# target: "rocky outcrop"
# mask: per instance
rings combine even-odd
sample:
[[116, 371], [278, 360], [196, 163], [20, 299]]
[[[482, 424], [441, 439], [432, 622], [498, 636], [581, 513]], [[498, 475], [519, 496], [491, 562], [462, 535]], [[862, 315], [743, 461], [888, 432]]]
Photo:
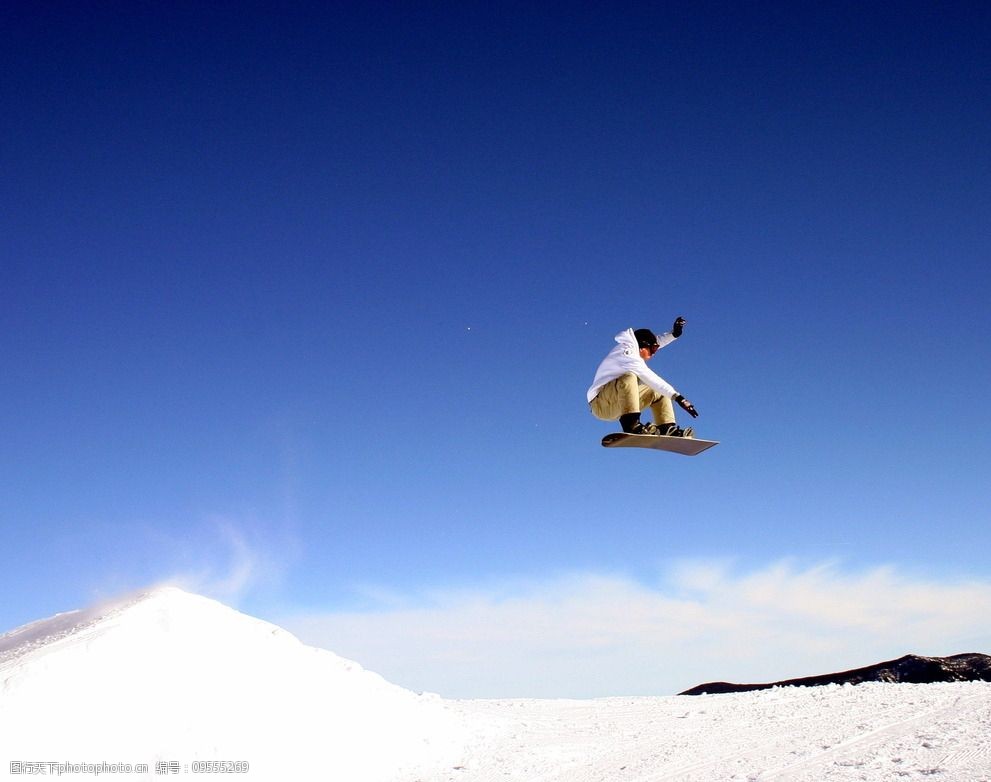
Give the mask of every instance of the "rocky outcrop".
[[865, 667], [842, 672], [761, 684], [737, 684], [725, 682], [713, 682], [696, 686], [679, 694], [688, 695], [715, 694], [750, 691], [789, 686], [819, 686], [831, 684], [858, 684], [866, 682], [925, 683], [967, 681], [991, 681], [991, 656], [975, 653], [970, 653], [944, 657], [927, 657], [911, 655]]

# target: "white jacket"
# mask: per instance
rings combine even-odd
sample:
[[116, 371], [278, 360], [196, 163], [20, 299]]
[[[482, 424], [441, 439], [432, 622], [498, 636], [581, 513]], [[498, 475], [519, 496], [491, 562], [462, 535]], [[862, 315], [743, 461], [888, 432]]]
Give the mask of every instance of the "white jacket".
[[[596, 397], [603, 386], [627, 373], [633, 373], [644, 383], [659, 393], [672, 399], [678, 393], [670, 384], [650, 369], [644, 359], [640, 357], [638, 344], [632, 328], [619, 333], [614, 338], [617, 344], [607, 355], [598, 367], [592, 384], [587, 393], [587, 398], [589, 403]], [[669, 332], [658, 336], [658, 344], [662, 348], [674, 341], [675, 337]]]

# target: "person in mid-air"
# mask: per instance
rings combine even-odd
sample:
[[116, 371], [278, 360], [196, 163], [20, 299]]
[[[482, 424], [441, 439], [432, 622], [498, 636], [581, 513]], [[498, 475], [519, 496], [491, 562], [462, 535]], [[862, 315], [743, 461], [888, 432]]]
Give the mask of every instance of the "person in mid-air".
[[[693, 437], [695, 433], [691, 427], [681, 428], [677, 426], [672, 402], [676, 402], [694, 418], [699, 415], [694, 406], [666, 381], [650, 369], [646, 363], [660, 349], [681, 336], [686, 320], [679, 316], [674, 322], [672, 330], [658, 337], [649, 329], [628, 329], [615, 336], [616, 344], [599, 365], [592, 384], [586, 393], [592, 414], [602, 420], [619, 420], [623, 433]], [[652, 411], [653, 423], [640, 421], [641, 412], [648, 407]]]

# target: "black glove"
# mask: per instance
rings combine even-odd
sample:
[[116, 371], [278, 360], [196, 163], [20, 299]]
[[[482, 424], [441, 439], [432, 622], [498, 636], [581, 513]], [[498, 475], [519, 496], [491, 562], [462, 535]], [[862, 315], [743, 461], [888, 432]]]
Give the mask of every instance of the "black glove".
[[682, 395], [679, 394], [674, 397], [674, 401], [676, 402], [687, 412], [694, 418], [697, 418], [699, 414], [698, 412], [689, 400], [685, 399]]
[[686, 322], [684, 318], [679, 315], [674, 322], [673, 327], [671, 332], [673, 337], [678, 338], [682, 335], [684, 326]]

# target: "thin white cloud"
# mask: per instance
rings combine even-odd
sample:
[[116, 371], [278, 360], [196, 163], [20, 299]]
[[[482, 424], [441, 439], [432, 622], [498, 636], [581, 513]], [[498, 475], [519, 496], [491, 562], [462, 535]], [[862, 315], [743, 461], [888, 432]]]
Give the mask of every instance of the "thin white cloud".
[[804, 568], [785, 561], [747, 572], [737, 572], [725, 562], [696, 561], [675, 564], [654, 585], [616, 574], [574, 574], [537, 583], [489, 586], [475, 590], [440, 591], [383, 604], [378, 610], [287, 617], [280, 622], [306, 641], [350, 658], [400, 684], [453, 697], [581, 697], [628, 694], [669, 694], [709, 680], [767, 681], [851, 668], [908, 653], [941, 654], [983, 650], [966, 647], [966, 639], [987, 638], [991, 629], [991, 581], [954, 581], [918, 578], [887, 566], [851, 572], [832, 562]]
[[291, 544], [277, 546], [264, 539], [257, 527], [238, 522], [226, 517], [212, 517], [205, 526], [206, 535], [201, 539], [181, 545], [185, 565], [161, 579], [158, 583], [172, 585], [231, 604], [237, 604], [247, 593], [263, 584], [269, 584], [278, 579], [293, 555]]

